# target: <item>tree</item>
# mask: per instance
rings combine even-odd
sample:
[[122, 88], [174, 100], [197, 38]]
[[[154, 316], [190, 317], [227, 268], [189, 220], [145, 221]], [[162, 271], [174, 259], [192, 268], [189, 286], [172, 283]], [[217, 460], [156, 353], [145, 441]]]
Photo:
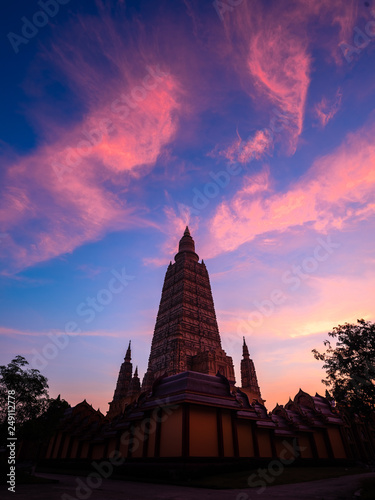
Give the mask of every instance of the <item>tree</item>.
[[41, 415], [47, 408], [49, 402], [47, 377], [42, 376], [38, 369], [24, 369], [23, 367], [29, 364], [23, 356], [17, 355], [9, 364], [0, 366], [0, 423], [5, 424], [8, 414], [8, 394], [12, 395], [14, 399], [9, 399], [9, 403], [15, 402], [15, 419], [16, 425], [20, 425], [30, 419], [34, 419]]
[[328, 393], [339, 405], [344, 407], [352, 413], [367, 415], [375, 410], [375, 324], [361, 319], [354, 324], [339, 325], [327, 334], [336, 340], [336, 346], [332, 346], [329, 340], [324, 340], [324, 346], [328, 348], [323, 354], [314, 349], [312, 351], [316, 360], [324, 361], [323, 368], [327, 371], [326, 380], [321, 380], [328, 388]]
[[55, 399], [49, 399], [48, 403], [48, 407], [39, 417], [27, 420], [16, 433], [22, 442], [21, 453], [21, 459], [37, 459], [40, 457], [44, 457], [47, 451], [49, 441], [56, 431], [60, 422], [63, 417], [65, 412], [70, 406], [65, 400], [61, 399], [60, 395]]

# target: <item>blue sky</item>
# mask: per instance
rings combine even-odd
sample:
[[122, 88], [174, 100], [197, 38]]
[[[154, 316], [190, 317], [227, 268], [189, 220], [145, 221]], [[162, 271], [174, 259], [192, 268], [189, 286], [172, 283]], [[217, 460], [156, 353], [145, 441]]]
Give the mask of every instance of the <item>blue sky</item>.
[[322, 342], [334, 326], [362, 318], [373, 320], [374, 273], [375, 97], [375, 7], [372, 2], [307, 0], [284, 2], [239, 1], [235, 7], [229, 2], [165, 1], [37, 3], [17, 0], [3, 7], [0, 24], [3, 74], [2, 82], [0, 237], [1, 337], [0, 364], [6, 364], [17, 354], [22, 354], [48, 377], [52, 397], [60, 394], [73, 405], [85, 398], [104, 412], [113, 394], [119, 369], [130, 338], [134, 365], [138, 365], [141, 377], [145, 372], [166, 267], [175, 254], [185, 226], [189, 224], [199, 256], [205, 260], [210, 276], [223, 347], [234, 360], [238, 384], [242, 338], [245, 334], [267, 408], [286, 401], [300, 389], [323, 393], [321, 364], [312, 358], [311, 349], [323, 347]]

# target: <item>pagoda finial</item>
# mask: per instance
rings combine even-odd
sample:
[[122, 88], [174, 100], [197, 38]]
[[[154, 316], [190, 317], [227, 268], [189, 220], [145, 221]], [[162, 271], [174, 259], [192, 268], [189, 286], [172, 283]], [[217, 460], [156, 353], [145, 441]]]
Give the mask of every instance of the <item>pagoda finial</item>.
[[130, 339], [129, 343], [125, 358], [125, 361], [129, 361], [130, 363], [131, 357], [131, 341]]
[[180, 260], [186, 259], [191, 260], [198, 262], [200, 257], [195, 253], [195, 245], [194, 240], [191, 235], [188, 226], [186, 226], [185, 232], [180, 240], [179, 245], [179, 250], [175, 257], [175, 261]]
[[138, 366], [136, 366], [135, 371], [133, 377], [138, 377]]

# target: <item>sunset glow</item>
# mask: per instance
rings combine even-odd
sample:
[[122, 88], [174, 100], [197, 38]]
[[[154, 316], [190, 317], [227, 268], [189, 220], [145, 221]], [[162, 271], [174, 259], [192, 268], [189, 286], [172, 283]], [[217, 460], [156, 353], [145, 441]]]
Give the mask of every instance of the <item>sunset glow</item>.
[[[89, 1], [69, 2], [28, 40], [23, 33], [23, 16], [30, 20], [41, 8], [38, 3], [18, 0], [5, 7], [1, 22], [4, 73], [2, 82], [0, 235], [1, 337], [0, 366], [8, 363], [19, 353], [48, 378], [51, 397], [61, 396], [73, 406], [84, 399], [106, 413], [128, 343], [132, 340], [132, 362], [142, 378], [145, 373], [166, 267], [174, 257], [185, 226], [189, 225], [200, 259], [204, 259], [209, 273], [223, 348], [233, 359], [239, 386], [243, 335], [254, 361], [263, 398], [269, 411], [302, 390], [324, 395], [322, 364], [314, 359], [311, 349], [323, 350], [323, 341], [336, 325], [363, 318], [374, 322], [375, 270], [375, 3], [352, 0], [320, 0], [216, 2]], [[17, 34], [27, 41], [17, 43], [9, 33]]]

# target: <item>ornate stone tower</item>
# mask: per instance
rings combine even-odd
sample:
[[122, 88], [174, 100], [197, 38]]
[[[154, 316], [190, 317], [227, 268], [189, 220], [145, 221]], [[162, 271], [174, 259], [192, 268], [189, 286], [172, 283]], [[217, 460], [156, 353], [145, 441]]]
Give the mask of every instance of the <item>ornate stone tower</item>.
[[243, 358], [241, 361], [241, 390], [246, 393], [249, 399], [250, 403], [255, 399], [264, 404], [265, 400], [262, 399], [256, 373], [254, 364], [252, 359], [250, 358], [248, 348], [245, 341], [245, 337], [243, 337]]
[[194, 241], [187, 226], [184, 234], [179, 243], [179, 251], [175, 257], [175, 262], [168, 267], [165, 278], [152, 342], [147, 371], [143, 380], [142, 391], [150, 390], [154, 381], [164, 375], [172, 375], [186, 371], [194, 371], [214, 375], [219, 372], [225, 376], [231, 384], [235, 384], [234, 370], [232, 358], [228, 356], [222, 348], [216, 317], [208, 273], [204, 262], [199, 263], [199, 257], [196, 253]]
[[123, 411], [125, 407], [128, 402], [128, 393], [132, 380], [132, 374], [131, 351], [131, 341], [130, 341], [124, 360], [120, 368], [118, 379], [112, 402], [109, 403], [110, 407], [107, 416], [111, 417]]

